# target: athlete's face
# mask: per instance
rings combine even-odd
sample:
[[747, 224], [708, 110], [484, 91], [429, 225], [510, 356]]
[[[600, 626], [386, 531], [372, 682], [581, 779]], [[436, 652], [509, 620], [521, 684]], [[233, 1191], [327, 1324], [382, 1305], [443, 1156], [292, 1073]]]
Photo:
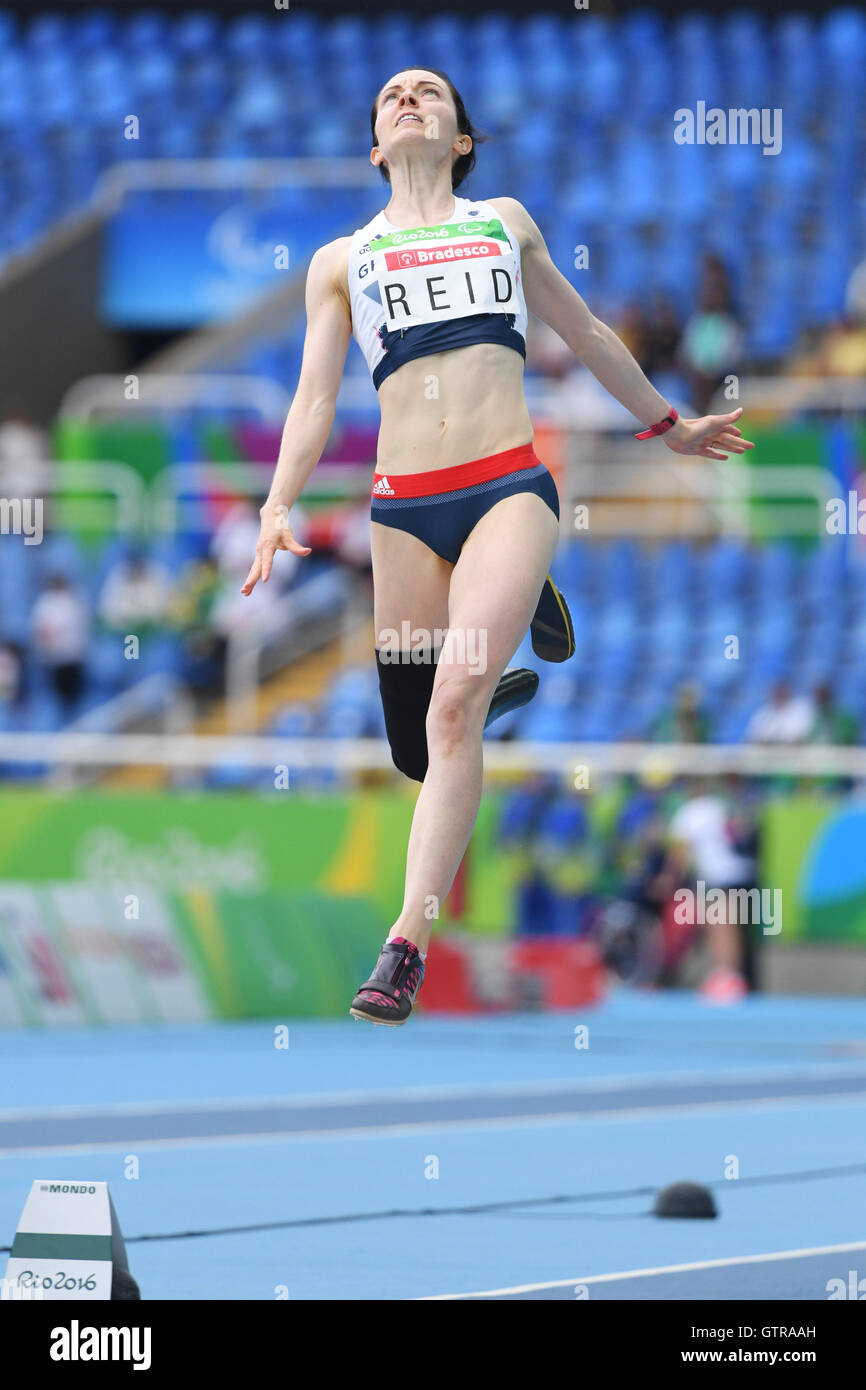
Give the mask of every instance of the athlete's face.
[[471, 148], [471, 137], [458, 133], [457, 115], [452, 96], [446, 84], [433, 74], [420, 70], [409, 70], [396, 75], [381, 91], [377, 99], [376, 135], [378, 143], [370, 155], [374, 164], [389, 163], [420, 141], [430, 142], [426, 148], [439, 153], [451, 148], [456, 155], [466, 154]]

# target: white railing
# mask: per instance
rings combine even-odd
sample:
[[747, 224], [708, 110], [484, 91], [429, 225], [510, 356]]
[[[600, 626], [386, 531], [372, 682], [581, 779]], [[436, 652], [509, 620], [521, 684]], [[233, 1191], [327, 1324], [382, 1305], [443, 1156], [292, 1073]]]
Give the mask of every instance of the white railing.
[[174, 677], [166, 673], [155, 673], [81, 716], [67, 726], [66, 733], [72, 735], [93, 733], [105, 739], [107, 730], [121, 730], [137, 719], [150, 718], [157, 714], [163, 716], [165, 733], [175, 733], [192, 728], [194, 720], [194, 707], [190, 696]]
[[[116, 531], [126, 534], [137, 532], [146, 522], [149, 509], [147, 486], [135, 468], [125, 462], [114, 460], [28, 460], [26, 465], [28, 477], [34, 476], [33, 490], [36, 496], [44, 494], [89, 494], [108, 493], [113, 500]], [[106, 503], [84, 495], [69, 495], [62, 498], [67, 517], [75, 513], [83, 514], [86, 523], [98, 519]], [[10, 470], [9, 481], [15, 482]]]
[[747, 376], [740, 379], [738, 399], [734, 401], [726, 398], [723, 389], [717, 391], [710, 404], [709, 413], [722, 414], [742, 406], [745, 410], [776, 412], [783, 414], [797, 414], [807, 411], [838, 411], [866, 412], [866, 381], [861, 377], [814, 377], [792, 376], [767, 377]]
[[[154, 532], [172, 533], [180, 527], [182, 510], [211, 493], [238, 494], [249, 497], [256, 497], [268, 491], [273, 468], [249, 463], [204, 462], [173, 465], [158, 471], [150, 482], [150, 519]], [[372, 465], [336, 464], [327, 465], [314, 475], [308, 490], [309, 494], [357, 500], [368, 497], [372, 478]]]
[[[0, 764], [46, 763], [52, 768], [145, 766], [169, 769], [214, 768], [235, 762], [253, 769], [275, 769], [283, 766], [335, 770], [348, 774], [373, 770], [394, 770], [388, 745], [384, 740], [284, 739], [274, 737], [141, 734], [106, 735], [65, 732], [0, 734]], [[567, 743], [504, 742], [485, 741], [485, 772], [499, 774], [559, 773], [570, 780], [577, 768], [587, 768], [591, 779], [610, 774], [641, 774], [661, 777], [739, 775], [866, 778], [866, 747], [816, 745], [788, 746], [747, 744]]]
[[[571, 457], [567, 465], [564, 502], [612, 503], [617, 515], [607, 521], [601, 508], [590, 515], [589, 536], [636, 533], [643, 535], [687, 534], [703, 537], [749, 535], [755, 523], [749, 504], [756, 501], [773, 503], [772, 522], [780, 534], [802, 536], [828, 536], [822, 525], [828, 501], [839, 491], [839, 482], [829, 470], [815, 467], [764, 467], [705, 460], [690, 463], [653, 458], [649, 472], [646, 463], [604, 466], [598, 462], [587, 463], [579, 458], [580, 440], [572, 439]], [[200, 497], [209, 492], [239, 493], [254, 497], [267, 488], [270, 471], [254, 463], [183, 463], [160, 470], [152, 479], [150, 496], [152, 525], [162, 533], [177, 530], [184, 497]], [[373, 461], [368, 465], [330, 464], [311, 475], [308, 493], [360, 500], [368, 495]], [[574, 534], [567, 506], [563, 508], [563, 534]], [[682, 504], [698, 506], [695, 514]]]
[[[280, 380], [260, 374], [248, 374], [219, 370], [201, 372], [183, 367], [174, 372], [150, 372], [119, 374], [97, 374], [80, 379], [66, 391], [57, 412], [61, 419], [89, 420], [96, 416], [115, 419], [174, 409], [248, 409], [266, 423], [283, 424], [294, 395]], [[371, 381], [350, 375], [340, 385], [336, 409], [368, 413], [373, 421], [378, 422], [378, 398]], [[130, 377], [136, 377], [138, 394], [132, 399], [127, 398]]]
[[158, 471], [151, 480], [150, 495], [150, 522], [155, 532], [173, 533], [179, 529], [181, 499], [191, 497], [201, 501], [213, 493], [254, 497], [267, 491], [271, 478], [263, 467], [245, 462], [227, 463], [194, 462], [175, 464]]
[[[587, 460], [581, 438], [570, 436], [562, 501], [562, 537], [576, 534], [571, 509], [574, 503], [590, 506], [590, 525], [583, 533], [593, 539], [632, 533], [646, 538], [679, 535], [703, 537], [749, 535], [756, 524], [751, 503], [772, 503], [771, 523], [778, 534], [824, 538], [827, 502], [839, 492], [839, 482], [829, 470], [816, 467], [767, 467], [706, 460], [688, 463], [654, 455], [641, 463], [612, 461], [622, 457], [618, 443], [598, 441], [592, 458]], [[110, 493], [114, 502], [117, 530], [124, 534], [172, 534], [182, 527], [182, 509], [211, 494], [258, 496], [269, 487], [272, 467], [241, 461], [182, 462], [160, 469], [147, 484], [133, 467], [120, 461], [60, 460], [32, 464], [39, 477], [39, 493]], [[313, 472], [307, 493], [357, 501], [368, 495], [373, 463], [365, 464], [334, 463]], [[63, 502], [68, 511], [92, 520], [105, 505], [91, 497], [66, 495]]]
[[[573, 522], [568, 505], [590, 504], [589, 535], [635, 534], [646, 537], [681, 536], [748, 535], [758, 526], [770, 522], [776, 535], [825, 537], [826, 503], [840, 492], [839, 480], [827, 469], [813, 466], [768, 466], [701, 459], [678, 461], [660, 444], [646, 446], [646, 455], [639, 461], [625, 460], [618, 444], [597, 443], [593, 457], [588, 460], [581, 436], [571, 435], [568, 442], [562, 532], [572, 531]], [[773, 503], [770, 517], [756, 516], [752, 510], [753, 503]]]
[[[162, 728], [165, 735], [187, 735], [195, 723], [195, 703], [191, 695], [176, 678], [166, 673], [159, 673], [144, 678], [125, 691], [99, 705], [66, 726], [66, 736], [95, 735], [104, 741], [123, 736], [123, 731], [137, 723], [145, 723]], [[52, 785], [61, 789], [98, 781], [103, 769], [65, 761], [53, 769], [49, 777]]]
[[371, 167], [368, 160], [356, 157], [302, 158], [257, 158], [149, 159], [116, 163], [105, 170], [97, 181], [91, 201], [101, 211], [110, 212], [116, 209], [125, 194], [132, 191], [192, 189], [244, 189], [269, 191], [276, 187], [371, 187]]
[[[271, 613], [266, 624], [244, 623], [232, 627], [228, 634], [225, 663], [226, 711], [228, 726], [234, 735], [256, 730], [259, 722], [259, 696], [262, 662], [266, 650], [294, 642], [294, 658], [305, 655], [323, 640], [321, 623], [315, 629], [314, 641], [309, 638], [310, 615], [316, 611], [316, 604], [339, 605], [341, 601], [339, 591], [335, 598], [333, 576], [323, 571], [295, 589], [288, 590], [283, 603]], [[309, 635], [306, 643], [300, 643], [300, 631], [304, 627]]]
[[[240, 408], [250, 410], [265, 423], [283, 422], [292, 400], [292, 394], [278, 382], [265, 376], [230, 372], [158, 374], [144, 372], [115, 375], [102, 374], [81, 378], [64, 395], [59, 410], [60, 419], [89, 420], [96, 415], [130, 418], [137, 414], [207, 407], [218, 410]], [[136, 395], [128, 397], [131, 378], [136, 381]]]

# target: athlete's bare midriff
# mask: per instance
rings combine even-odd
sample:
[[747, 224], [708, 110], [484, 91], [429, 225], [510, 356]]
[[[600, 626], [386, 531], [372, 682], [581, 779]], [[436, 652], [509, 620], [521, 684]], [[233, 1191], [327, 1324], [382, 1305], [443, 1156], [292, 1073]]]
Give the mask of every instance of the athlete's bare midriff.
[[403, 365], [386, 378], [378, 392], [381, 415], [377, 457], [377, 472], [398, 475], [449, 468], [531, 442], [533, 430], [523, 391], [524, 360], [519, 353], [503, 345], [482, 343], [428, 355]]

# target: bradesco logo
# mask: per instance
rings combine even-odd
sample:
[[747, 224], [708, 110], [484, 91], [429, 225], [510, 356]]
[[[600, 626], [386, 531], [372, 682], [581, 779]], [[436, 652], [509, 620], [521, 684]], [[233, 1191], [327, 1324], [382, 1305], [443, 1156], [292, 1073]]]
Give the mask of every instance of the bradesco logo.
[[460, 245], [399, 251], [385, 253], [386, 269], [391, 270], [431, 265], [450, 261], [482, 258], [502, 255], [501, 248], [494, 242], [485, 242], [477, 241]]
[[95, 1194], [96, 1190], [96, 1186], [88, 1185], [58, 1184], [41, 1185], [40, 1190], [51, 1193], [70, 1194]]

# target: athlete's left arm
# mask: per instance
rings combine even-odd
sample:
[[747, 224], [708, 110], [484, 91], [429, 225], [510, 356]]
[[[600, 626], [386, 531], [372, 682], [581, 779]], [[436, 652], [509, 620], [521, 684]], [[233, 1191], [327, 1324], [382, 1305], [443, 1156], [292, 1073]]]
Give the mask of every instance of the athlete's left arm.
[[[613, 330], [593, 315], [581, 296], [553, 263], [540, 230], [522, 204], [511, 198], [488, 200], [500, 210], [520, 241], [524, 294], [527, 307], [555, 331], [604, 386], [617, 399], [647, 427], [662, 421], [670, 413], [670, 406], [651, 384], [630, 352]], [[677, 453], [724, 459], [731, 453], [741, 453], [755, 446], [743, 438], [734, 422], [742, 415], [742, 408], [727, 414], [687, 420], [681, 417], [661, 437], [666, 445]]]

